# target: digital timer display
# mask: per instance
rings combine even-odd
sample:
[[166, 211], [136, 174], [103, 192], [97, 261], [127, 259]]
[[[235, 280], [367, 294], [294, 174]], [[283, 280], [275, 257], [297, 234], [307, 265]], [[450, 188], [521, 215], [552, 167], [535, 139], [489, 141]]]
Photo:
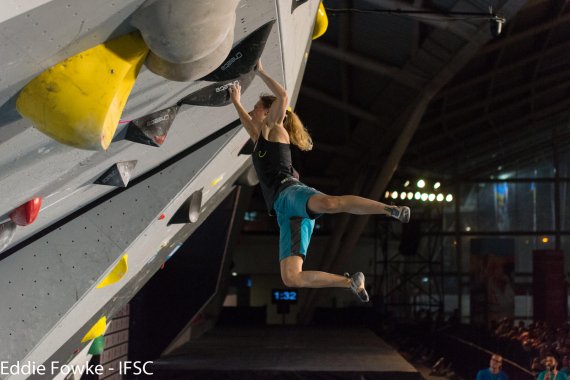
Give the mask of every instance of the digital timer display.
[[297, 290], [291, 290], [273, 289], [272, 294], [272, 303], [276, 304], [279, 303], [297, 303], [298, 298], [298, 294]]

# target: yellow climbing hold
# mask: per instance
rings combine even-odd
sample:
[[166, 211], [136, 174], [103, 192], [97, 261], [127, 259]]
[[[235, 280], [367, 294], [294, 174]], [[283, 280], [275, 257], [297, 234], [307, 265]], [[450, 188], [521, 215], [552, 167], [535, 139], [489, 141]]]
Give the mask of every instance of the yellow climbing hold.
[[148, 48], [139, 33], [134, 32], [96, 46], [69, 58], [46, 70], [28, 83], [19, 94], [16, 105], [18, 112], [23, 116], [31, 120], [37, 129], [59, 142], [83, 149], [96, 150], [107, 149], [114, 135], [122, 112], [139, 71], [148, 52]]
[[226, 173], [223, 173], [212, 181], [211, 182], [211, 187], [214, 187], [215, 186], [224, 178], [225, 174]]
[[317, 12], [316, 18], [313, 31], [312, 38], [314, 40], [318, 38], [325, 33], [328, 27], [328, 18], [324, 7], [322, 2], [320, 2]]
[[98, 284], [96, 288], [103, 288], [107, 286], [115, 283], [121, 280], [125, 276], [128, 271], [128, 254], [124, 254], [109, 274]]
[[83, 343], [94, 339], [104, 334], [106, 329], [106, 318], [105, 316], [101, 318], [100, 318], [97, 323], [95, 323], [83, 338], [81, 341]]

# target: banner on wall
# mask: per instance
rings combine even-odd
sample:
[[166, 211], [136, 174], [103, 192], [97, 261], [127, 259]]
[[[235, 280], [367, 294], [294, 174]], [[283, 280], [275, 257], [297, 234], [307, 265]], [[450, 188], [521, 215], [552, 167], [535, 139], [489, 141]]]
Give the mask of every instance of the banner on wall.
[[514, 239], [502, 238], [473, 238], [470, 242], [470, 262], [471, 284], [470, 303], [472, 323], [481, 325], [490, 326], [493, 321], [499, 321], [504, 318], [514, 316], [514, 265], [515, 261], [514, 252]]

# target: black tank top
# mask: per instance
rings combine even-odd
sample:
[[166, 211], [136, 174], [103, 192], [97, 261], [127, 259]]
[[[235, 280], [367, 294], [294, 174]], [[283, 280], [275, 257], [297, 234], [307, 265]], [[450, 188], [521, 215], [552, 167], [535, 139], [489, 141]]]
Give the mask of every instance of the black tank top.
[[273, 142], [266, 140], [261, 133], [252, 154], [253, 164], [257, 174], [269, 214], [274, 215], [273, 208], [273, 204], [280, 191], [289, 186], [298, 182], [299, 177], [292, 165], [290, 145], [285, 143]]

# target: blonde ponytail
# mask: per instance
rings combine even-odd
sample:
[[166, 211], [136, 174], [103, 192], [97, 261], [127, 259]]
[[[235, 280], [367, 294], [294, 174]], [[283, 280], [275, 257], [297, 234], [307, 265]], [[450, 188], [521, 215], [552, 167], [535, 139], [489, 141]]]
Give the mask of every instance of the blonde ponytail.
[[287, 110], [283, 124], [289, 135], [292, 144], [296, 145], [300, 150], [305, 151], [309, 151], [312, 149], [313, 145], [312, 139], [309, 133], [299, 118], [297, 114], [292, 111]]
[[[283, 125], [289, 135], [291, 143], [297, 146], [301, 151], [308, 151], [312, 150], [313, 144], [312, 139], [309, 133], [306, 129], [296, 113], [289, 108], [286, 112], [285, 117], [283, 121]], [[276, 99], [276, 97], [272, 95], [263, 94], [259, 96], [265, 109], [270, 109], [271, 106]]]

